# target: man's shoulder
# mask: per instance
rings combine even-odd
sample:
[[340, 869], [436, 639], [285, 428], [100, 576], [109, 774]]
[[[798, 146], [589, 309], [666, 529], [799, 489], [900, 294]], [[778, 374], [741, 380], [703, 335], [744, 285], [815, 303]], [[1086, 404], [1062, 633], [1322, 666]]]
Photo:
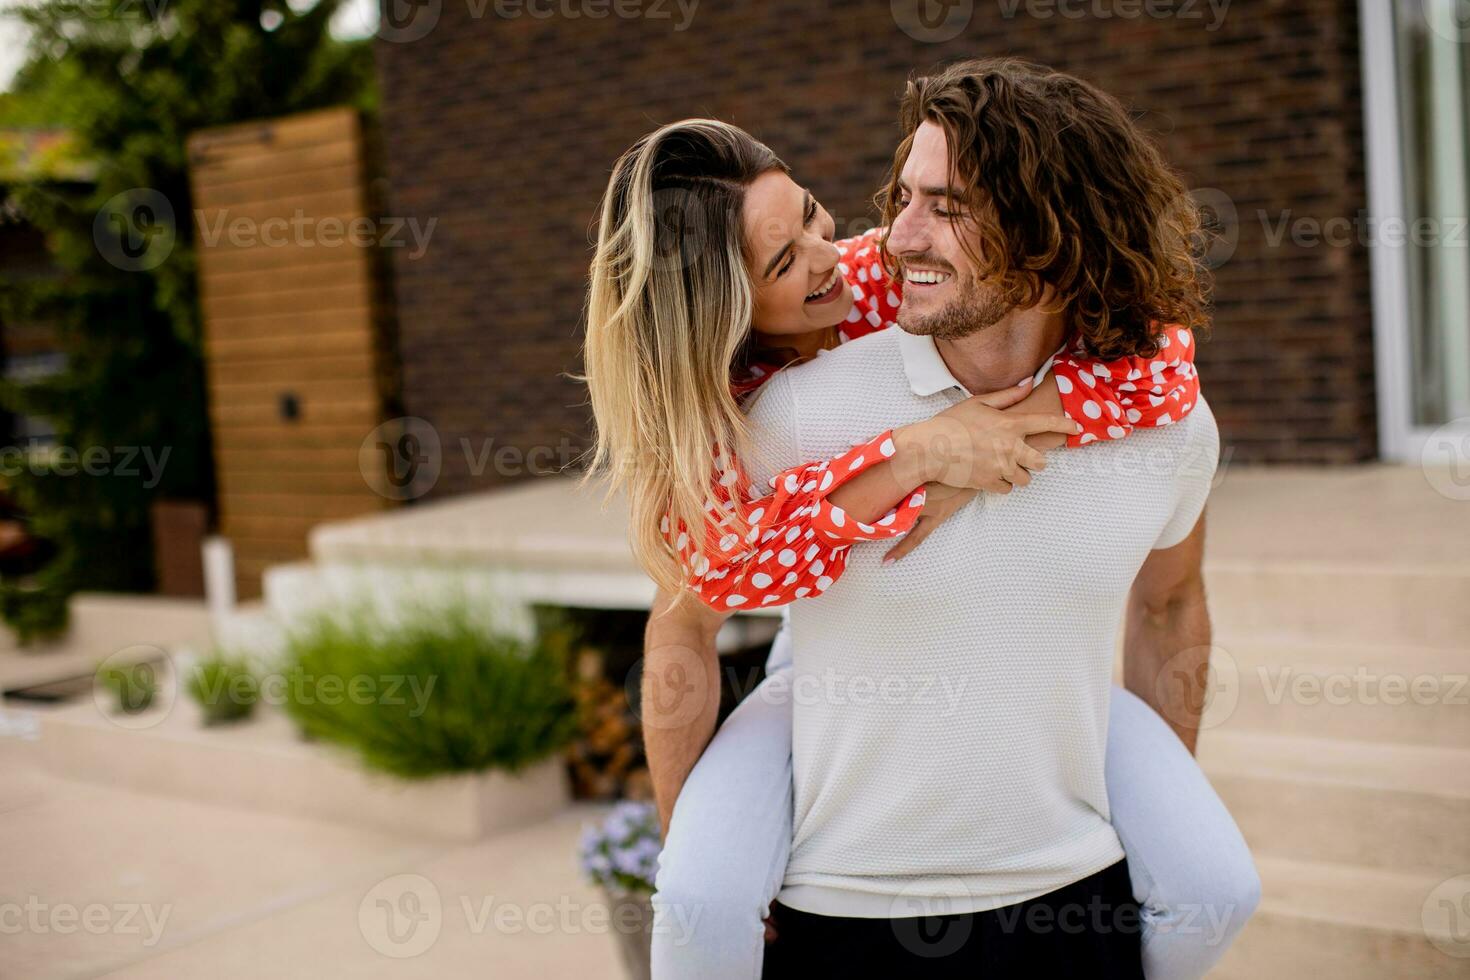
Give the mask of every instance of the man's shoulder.
[[1217, 421], [1206, 399], [1201, 395], [1183, 418], [1164, 426], [1153, 429], [1141, 430], [1145, 432], [1155, 432], [1172, 440], [1182, 452], [1189, 454], [1203, 453], [1213, 456], [1218, 455], [1220, 441]]
[[1134, 472], [1133, 467], [1140, 467], [1138, 472], [1165, 478], [1165, 482], [1192, 483], [1200, 480], [1211, 481], [1219, 463], [1221, 443], [1216, 419], [1207, 401], [1201, 396], [1184, 417], [1164, 425], [1136, 429], [1125, 438], [1093, 445], [1074, 451], [1078, 458], [1096, 453], [1097, 457], [1120, 461], [1117, 465], [1126, 467], [1124, 472]]

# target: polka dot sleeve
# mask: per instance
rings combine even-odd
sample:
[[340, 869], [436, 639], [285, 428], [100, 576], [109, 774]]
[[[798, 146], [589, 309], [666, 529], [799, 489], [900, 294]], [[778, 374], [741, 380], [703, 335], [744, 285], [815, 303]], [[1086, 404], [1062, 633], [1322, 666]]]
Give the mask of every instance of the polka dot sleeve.
[[1131, 357], [1108, 361], [1089, 359], [1082, 353], [1059, 354], [1052, 364], [1064, 413], [1084, 427], [1081, 433], [1068, 436], [1067, 445], [1074, 447], [1098, 441], [1124, 438], [1137, 428], [1165, 426], [1186, 416], [1199, 398], [1199, 379], [1194, 363], [1194, 343], [1190, 330], [1171, 325], [1161, 338], [1159, 355], [1151, 358]]
[[[894, 454], [892, 432], [888, 431], [832, 460], [793, 467], [771, 478], [768, 496], [753, 499], [748, 482], [736, 463], [717, 474], [719, 506], [711, 509], [702, 548], [681, 524], [673, 540], [690, 587], [704, 603], [719, 611], [785, 604], [804, 597], [821, 595], [843, 573], [852, 543], [894, 538], [910, 530], [924, 507], [924, 490], [913, 490], [890, 512], [871, 524], [855, 520], [827, 498], [839, 486]], [[732, 516], [738, 506], [747, 532], [741, 535]], [[667, 518], [663, 526], [665, 534], [672, 534]]]

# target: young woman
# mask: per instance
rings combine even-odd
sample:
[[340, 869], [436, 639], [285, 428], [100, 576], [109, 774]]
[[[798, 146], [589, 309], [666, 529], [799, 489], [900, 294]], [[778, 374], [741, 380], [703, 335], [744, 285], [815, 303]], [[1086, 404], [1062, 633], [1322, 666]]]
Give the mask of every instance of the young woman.
[[[780, 367], [893, 324], [901, 298], [882, 261], [881, 231], [835, 243], [832, 220], [767, 148], [736, 127], [707, 119], [663, 127], [640, 140], [617, 162], [605, 197], [589, 299], [585, 365], [599, 435], [592, 472], [607, 472], [629, 499], [634, 554], [662, 589], [656, 611], [696, 623], [730, 610], [818, 596], [841, 575], [852, 543], [908, 535], [898, 548], [908, 548], [978, 491], [1009, 492], [1046, 465], [1039, 448], [1125, 437], [1135, 426], [1165, 425], [1189, 412], [1198, 396], [1191, 334], [1181, 326], [1162, 330], [1155, 358], [1107, 360], [1070, 346], [1043, 365], [1044, 382], [965, 401], [927, 422], [882, 433], [835, 460], [816, 461], [776, 476], [768, 488], [751, 488], [738, 463], [745, 440], [742, 400]], [[656, 978], [759, 977], [763, 953], [763, 918], [781, 884], [791, 833], [790, 702], [756, 689], [721, 727], [682, 787], [663, 786], [667, 840], [660, 864], [654, 958]], [[1109, 722], [1107, 773], [1112, 820], [1127, 853], [1136, 896], [1144, 907], [1144, 966], [1151, 979], [1201, 976], [1254, 909], [1259, 884], [1239, 832], [1182, 743], [1140, 699], [1115, 689]], [[766, 684], [778, 683], [790, 660], [784, 633], [773, 649]], [[800, 221], [781, 220], [781, 201], [802, 200]]]

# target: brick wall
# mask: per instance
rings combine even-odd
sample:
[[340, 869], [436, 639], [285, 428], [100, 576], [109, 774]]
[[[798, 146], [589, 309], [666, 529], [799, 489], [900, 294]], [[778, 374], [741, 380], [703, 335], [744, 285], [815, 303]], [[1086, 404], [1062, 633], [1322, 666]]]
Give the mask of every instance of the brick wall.
[[[438, 222], [425, 255], [395, 254], [405, 408], [437, 426], [446, 450], [437, 493], [458, 492], [519, 476], [515, 450], [559, 446], [558, 458], [586, 445], [584, 392], [566, 376], [577, 371], [584, 280], [596, 204], [613, 160], [633, 139], [662, 121], [707, 114], [740, 124], [770, 144], [838, 217], [839, 229], [861, 227], [896, 140], [896, 97], [908, 72], [962, 56], [1005, 53], [1028, 57], [1086, 76], [1134, 107], [1193, 188], [1218, 188], [1237, 211], [1237, 242], [1218, 274], [1216, 333], [1199, 354], [1205, 385], [1234, 461], [1348, 462], [1372, 457], [1376, 447], [1367, 258], [1363, 247], [1272, 243], [1281, 220], [1353, 217], [1364, 202], [1356, 11], [1353, 0], [1254, 0], [1230, 5], [1216, 30], [1206, 3], [1190, 3], [1191, 17], [1137, 17], [1131, 0], [1072, 0], [1084, 17], [1064, 17], [1053, 2], [975, 0], [968, 29], [956, 40], [928, 44], [898, 29], [888, 0], [702, 0], [684, 30], [673, 29], [683, 16], [672, 0], [643, 0], [642, 8], [670, 18], [497, 16], [521, 4], [443, 0], [432, 30], [419, 40], [377, 42], [391, 214]], [[595, 0], [554, 0], [553, 10], [596, 11]]]

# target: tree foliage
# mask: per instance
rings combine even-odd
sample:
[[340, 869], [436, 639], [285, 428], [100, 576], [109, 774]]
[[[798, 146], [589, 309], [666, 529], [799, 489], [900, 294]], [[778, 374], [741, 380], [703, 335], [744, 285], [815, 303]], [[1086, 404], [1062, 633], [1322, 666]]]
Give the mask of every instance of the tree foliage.
[[[70, 152], [95, 178], [63, 182], [44, 172], [25, 175], [4, 188], [10, 210], [41, 231], [60, 275], [39, 277], [0, 272], [0, 321], [52, 323], [67, 361], [61, 373], [25, 383], [0, 383], [0, 402], [10, 411], [46, 418], [56, 431], [54, 445], [33, 451], [8, 484], [38, 534], [56, 544], [56, 558], [25, 581], [0, 581], [0, 615], [31, 634], [53, 631], [64, 623], [64, 597], [78, 589], [147, 589], [152, 580], [148, 508], [155, 496], [212, 501], [213, 489], [201, 348], [201, 328], [185, 139], [200, 128], [343, 104], [371, 111], [374, 94], [370, 45], [333, 39], [328, 28], [341, 0], [324, 0], [300, 13], [280, 0], [44, 0], [9, 12], [27, 21], [31, 32], [29, 58], [0, 104], [0, 126], [62, 128], [71, 135]], [[122, 456], [148, 447], [163, 463], [161, 479], [150, 481], [145, 468], [123, 466]], [[162, 261], [126, 261], [160, 235], [173, 239]], [[112, 462], [100, 476], [79, 465], [89, 450], [100, 461], [99, 447]]]

